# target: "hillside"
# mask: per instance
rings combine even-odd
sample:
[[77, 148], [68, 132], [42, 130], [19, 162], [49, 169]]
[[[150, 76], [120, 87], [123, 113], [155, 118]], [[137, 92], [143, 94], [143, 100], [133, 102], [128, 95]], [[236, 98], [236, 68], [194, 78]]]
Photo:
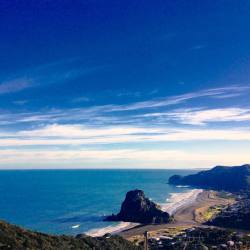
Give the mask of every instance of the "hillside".
[[180, 185], [188, 185], [198, 187], [218, 190], [222, 190], [232, 192], [247, 191], [250, 187], [250, 164], [245, 165], [232, 167], [221, 166], [217, 166], [211, 169], [212, 170], [202, 171], [196, 174], [185, 176], [175, 175], [169, 178], [169, 184]]
[[208, 225], [212, 225], [221, 227], [230, 228], [234, 228], [246, 230], [250, 230], [250, 200], [248, 199], [243, 199], [236, 203], [229, 206], [225, 209], [220, 212], [217, 216], [207, 223]]
[[67, 250], [71, 249], [78, 250], [91, 250], [95, 249], [110, 250], [116, 250], [121, 249], [125, 250], [129, 249], [134, 250], [139, 250], [140, 248], [134, 245], [130, 242], [118, 236], [92, 238], [85, 235], [79, 235], [75, 237], [62, 235], [63, 236], [56, 236], [25, 230], [19, 227], [0, 221], [0, 249], [7, 250], [28, 250], [26, 249], [33, 250], [37, 249], [46, 250]]

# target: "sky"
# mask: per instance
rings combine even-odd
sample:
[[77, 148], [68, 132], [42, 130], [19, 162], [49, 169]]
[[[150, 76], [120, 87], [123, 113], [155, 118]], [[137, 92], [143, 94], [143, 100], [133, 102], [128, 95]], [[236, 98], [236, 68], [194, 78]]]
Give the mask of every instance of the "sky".
[[168, 1], [164, 0], [150, 1], [129, 0], [125, 1], [113, 0], [28, 0], [0, 0], [0, 169], [80, 168], [206, 168], [218, 165], [238, 165], [250, 162], [250, 1], [221, 0], [207, 1]]

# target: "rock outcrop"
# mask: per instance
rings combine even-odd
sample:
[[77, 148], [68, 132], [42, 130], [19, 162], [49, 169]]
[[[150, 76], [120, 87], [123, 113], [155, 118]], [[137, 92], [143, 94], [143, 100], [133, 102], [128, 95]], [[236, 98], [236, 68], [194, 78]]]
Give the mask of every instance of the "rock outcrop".
[[163, 212], [158, 205], [146, 198], [144, 192], [141, 190], [132, 190], [134, 191], [129, 191], [126, 195], [126, 197], [122, 204], [120, 212], [116, 215], [112, 215], [105, 218], [106, 221], [118, 221], [135, 222], [145, 224], [157, 224], [166, 223], [170, 222], [171, 218], [167, 212]]
[[250, 164], [245, 165], [233, 167], [217, 166], [211, 169], [212, 170], [202, 171], [196, 174], [185, 176], [175, 175], [169, 178], [169, 184], [180, 185], [189, 185], [197, 187], [226, 191], [233, 192], [245, 191], [250, 189]]

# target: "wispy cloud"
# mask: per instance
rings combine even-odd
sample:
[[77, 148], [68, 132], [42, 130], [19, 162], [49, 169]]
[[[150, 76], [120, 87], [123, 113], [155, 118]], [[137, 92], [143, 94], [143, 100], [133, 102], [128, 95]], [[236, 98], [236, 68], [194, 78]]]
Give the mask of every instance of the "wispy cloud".
[[[0, 124], [14, 124], [23, 123], [30, 124], [41, 123], [45, 124], [60, 123], [77, 123], [81, 122], [85, 124], [99, 125], [126, 124], [136, 124], [138, 125], [146, 123], [144, 121], [151, 122], [147, 119], [153, 119], [154, 123], [161, 124], [175, 121], [184, 124], [200, 125], [209, 122], [218, 121], [220, 122], [234, 120], [239, 121], [248, 120], [248, 108], [232, 107], [221, 108], [217, 102], [217, 108], [209, 108], [205, 109], [192, 104], [190, 109], [178, 109], [182, 104], [203, 99], [201, 98], [210, 98], [219, 97], [230, 98], [224, 95], [238, 94], [243, 96], [249, 93], [250, 85], [246, 85], [244, 86], [231, 86], [220, 88], [209, 89], [180, 95], [161, 98], [151, 99], [151, 100], [120, 105], [113, 104], [109, 104], [98, 106], [92, 106], [75, 108], [55, 109], [51, 109], [41, 110], [37, 112], [13, 113], [5, 112], [2, 110], [0, 117]], [[84, 96], [84, 101], [87, 101]]]
[[12, 80], [6, 81], [2, 81], [4, 82], [0, 83], [0, 95], [5, 94], [11, 93], [18, 92], [25, 89], [29, 88], [33, 85], [33, 81], [31, 79], [27, 78], [17, 78]]
[[203, 109], [199, 109], [195, 108], [197, 109], [181, 109], [173, 111], [167, 112], [152, 113], [143, 115], [145, 117], [161, 117], [161, 118], [169, 121], [173, 120], [180, 123], [184, 124], [199, 125], [204, 125], [210, 122], [218, 123], [219, 122], [229, 122], [250, 121], [250, 109], [244, 108], [231, 108]]
[[19, 131], [14, 133], [8, 132], [2, 132], [0, 135], [0, 145], [5, 147], [22, 146], [56, 146], [54, 145], [63, 146], [95, 145], [122, 144], [131, 144], [141, 142], [145, 143], [160, 142], [207, 141], [250, 141], [250, 129], [245, 128], [231, 129], [190, 129], [184, 128], [180, 129], [176, 129], [172, 127], [167, 128], [157, 127], [108, 127], [94, 128], [78, 125], [61, 125], [55, 124], [39, 129]]
[[63, 83], [71, 81], [75, 79], [95, 72], [99, 70], [102, 70], [108, 67], [107, 65], [86, 65], [82, 63], [79, 59], [68, 59], [66, 60], [58, 61], [34, 67], [27, 69], [25, 69], [21, 72], [15, 73], [7, 77], [7, 80], [0, 79], [0, 95], [21, 91], [26, 89], [31, 88], [53, 84], [59, 83]]
[[[232, 154], [210, 153], [192, 152], [181, 150], [147, 150], [133, 149], [135, 150], [128, 149], [120, 150], [116, 149], [110, 150], [80, 150], [76, 151], [72, 150], [59, 150], [55, 151], [51, 150], [0, 150], [0, 166], [19, 166], [21, 165], [27, 168], [27, 162], [37, 162], [36, 166], [43, 168], [50, 168], [53, 166], [61, 168], [70, 164], [74, 168], [82, 168], [83, 166], [92, 167], [112, 167], [115, 162], [116, 167], [139, 167], [179, 168], [184, 166], [192, 168], [197, 167], [210, 167], [216, 164], [226, 164], [224, 165], [239, 164], [248, 162], [249, 158], [248, 153], [244, 151], [236, 155]], [[42, 160], [42, 164], [38, 165]]]
[[239, 91], [238, 93], [237, 91], [233, 93], [223, 94], [217, 96], [213, 96], [213, 98], [218, 99], [224, 99], [238, 97], [242, 95], [242, 92]]
[[[216, 156], [211, 153], [197, 153], [179, 150], [177, 146], [171, 150], [155, 149], [153, 145], [163, 145], [193, 143], [200, 143], [204, 145], [211, 142], [239, 142], [250, 143], [250, 126], [243, 126], [243, 121], [250, 122], [250, 107], [219, 107], [220, 102], [216, 102], [215, 108], [199, 106], [200, 100], [209, 99], [213, 104], [213, 97], [231, 98], [227, 95], [235, 94], [244, 95], [249, 92], [250, 86], [227, 86], [229, 87], [209, 89], [170, 97], [151, 99], [151, 100], [120, 105], [110, 104], [99, 106], [91, 106], [84, 108], [56, 109], [41, 110], [37, 112], [15, 113], [0, 113], [0, 125], [4, 125], [0, 131], [0, 164], [13, 164], [29, 162], [34, 162], [42, 158], [44, 162], [56, 164], [60, 162], [74, 162], [79, 165], [98, 164], [114, 162], [128, 166], [137, 162], [144, 166], [158, 162], [160, 167], [164, 166], [164, 162], [171, 162], [172, 166], [181, 166], [181, 164], [197, 166], [198, 162], [203, 167], [210, 163], [225, 163], [227, 160], [219, 161], [221, 156]], [[246, 152], [231, 157], [229, 163], [247, 160]], [[231, 122], [227, 127], [208, 126], [212, 123], [221, 123], [223, 122]], [[142, 144], [151, 150], [142, 150], [144, 148], [132, 149]], [[183, 104], [189, 103], [189, 108], [182, 108]], [[234, 123], [238, 122], [237, 127]]]
[[126, 105], [114, 106], [113, 108], [111, 107], [112, 112], [113, 111], [122, 111], [137, 110], [142, 109], [157, 108], [161, 107], [174, 105], [182, 103], [186, 101], [203, 97], [215, 97], [222, 96], [226, 94], [230, 94], [234, 93], [244, 94], [244, 91], [250, 90], [250, 85], [246, 86], [234, 85], [235, 86], [230, 86], [226, 87], [209, 89], [199, 91], [170, 97], [161, 98], [154, 100], [139, 102], [134, 103]]
[[27, 101], [29, 100], [17, 100], [12, 102], [14, 103], [12, 104], [19, 105], [23, 105], [29, 102]]

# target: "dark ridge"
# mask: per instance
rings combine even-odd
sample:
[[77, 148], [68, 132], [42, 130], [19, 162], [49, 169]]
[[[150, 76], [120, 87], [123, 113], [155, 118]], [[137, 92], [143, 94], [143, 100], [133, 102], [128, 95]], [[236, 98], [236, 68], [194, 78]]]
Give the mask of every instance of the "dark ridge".
[[204, 188], [209, 189], [222, 190], [232, 192], [237, 192], [247, 190], [250, 188], [250, 164], [244, 164], [246, 165], [232, 167], [220, 166], [215, 167], [210, 170], [202, 171], [196, 174], [185, 176], [175, 175], [169, 178], [168, 184], [179, 185], [187, 185]]

